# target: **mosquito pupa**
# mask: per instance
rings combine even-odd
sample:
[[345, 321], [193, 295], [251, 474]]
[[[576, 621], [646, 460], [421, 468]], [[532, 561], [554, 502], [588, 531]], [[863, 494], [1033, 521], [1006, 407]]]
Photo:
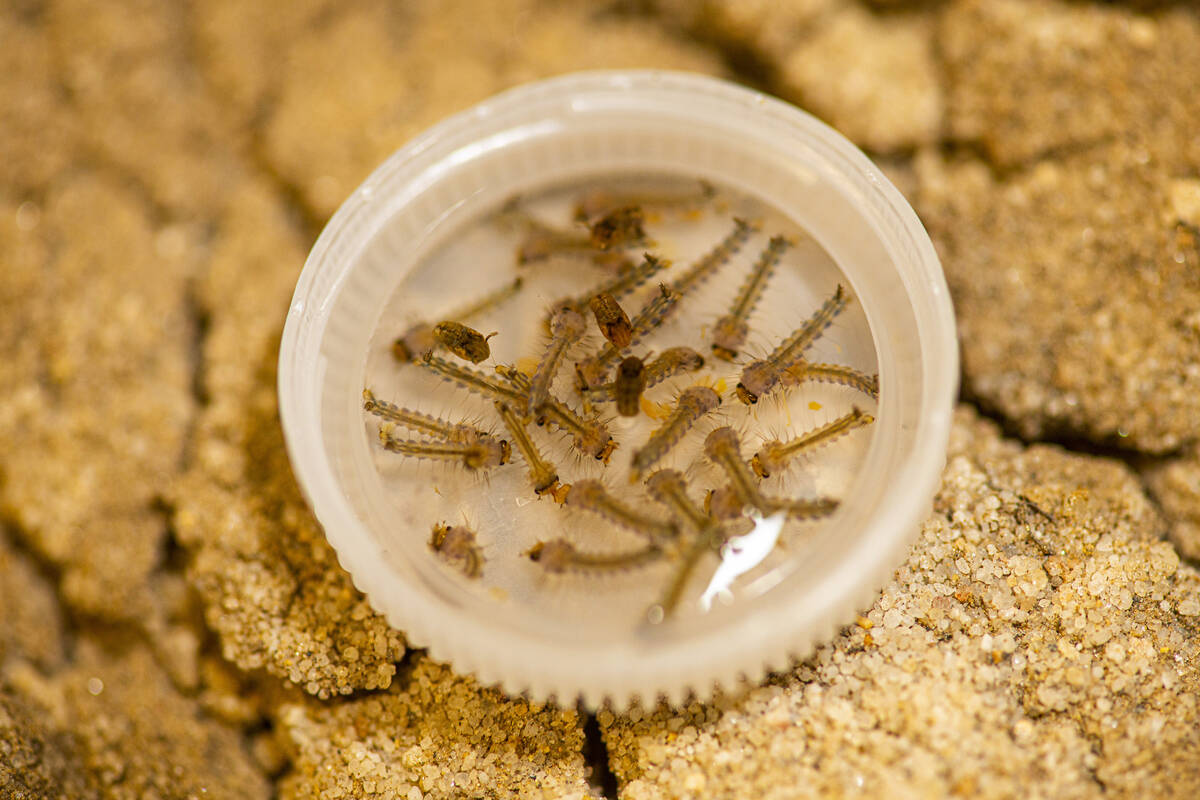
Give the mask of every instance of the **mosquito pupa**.
[[598, 187], [584, 193], [577, 201], [574, 212], [576, 220], [583, 222], [597, 218], [615, 209], [633, 206], [640, 207], [647, 214], [660, 214], [667, 211], [677, 211], [683, 213], [692, 213], [711, 202], [718, 192], [713, 185], [701, 180], [696, 188], [690, 187], [681, 191], [666, 191], [622, 192], [608, 188]]
[[[536, 424], [548, 424], [555, 428], [568, 432], [572, 437], [572, 443], [575, 449], [607, 464], [610, 456], [617, 446], [606, 425], [595, 418], [584, 418], [553, 395], [549, 395], [535, 420]], [[505, 365], [497, 365], [496, 371], [509, 380], [517, 391], [527, 395], [530, 387], [530, 378], [515, 368]]]
[[720, 404], [720, 399], [716, 391], [706, 386], [694, 386], [682, 391], [672, 412], [659, 428], [654, 431], [643, 446], [634, 452], [632, 462], [634, 477], [638, 477], [667, 454], [672, 447], [684, 436], [699, 419], [717, 408]]
[[491, 400], [499, 400], [509, 404], [524, 414], [527, 406], [527, 392], [522, 392], [510, 385], [495, 380], [490, 376], [471, 368], [450, 362], [427, 352], [419, 363], [429, 370], [443, 379], [454, 383], [468, 390]]
[[365, 410], [384, 420], [423, 434], [450, 441], [464, 442], [477, 441], [490, 435], [470, 425], [463, 423], [456, 423], [396, 405], [376, 398], [369, 388], [363, 390], [363, 406]]
[[622, 361], [618, 366], [613, 386], [612, 394], [619, 414], [627, 417], [636, 416], [640, 410], [640, 399], [646, 384], [645, 369], [641, 359], [635, 356], [630, 356]]
[[641, 246], [646, 243], [647, 237], [644, 228], [644, 215], [640, 206], [630, 205], [611, 210], [590, 225], [590, 243], [597, 249], [603, 251], [615, 248]]
[[672, 540], [679, 534], [676, 524], [662, 521], [646, 515], [618, 500], [609, 493], [601, 482], [593, 479], [586, 479], [573, 482], [565, 504], [596, 514], [619, 526], [627, 529], [653, 542], [660, 542]]
[[450, 320], [445, 320], [435, 325], [433, 333], [438, 343], [462, 359], [478, 364], [490, 357], [489, 339], [497, 334], [497, 332], [485, 335], [461, 323]]
[[751, 466], [760, 477], [765, 478], [782, 469], [797, 455], [833, 441], [852, 430], [873, 423], [874, 417], [854, 407], [852, 411], [826, 424], [806, 432], [786, 442], [772, 440], [764, 443], [751, 460]]
[[739, 435], [731, 428], [727, 426], [714, 429], [706, 439], [704, 445], [705, 455], [725, 472], [730, 481], [730, 486], [743, 505], [758, 509], [761, 513], [768, 514], [773, 510], [769, 503], [759, 490], [756, 478], [750, 467], [741, 457], [741, 448]]
[[[654, 331], [678, 301], [679, 296], [665, 284], [659, 284], [659, 293], [646, 303], [631, 322], [632, 334], [631, 340], [634, 344], [650, 333]], [[583, 359], [575, 364], [580, 389], [593, 388], [604, 383], [610, 367], [620, 354], [620, 350], [608, 342], [597, 355]]]
[[758, 257], [742, 285], [728, 313], [716, 322], [713, 334], [712, 351], [718, 357], [731, 362], [735, 359], [749, 332], [749, 318], [765, 290], [768, 280], [785, 252], [792, 244], [791, 240], [782, 236], [771, 237], [767, 246]]
[[448, 526], [443, 522], [433, 526], [429, 546], [442, 559], [457, 567], [468, 578], [478, 578], [482, 573], [484, 558], [476, 542], [475, 533], [464, 525]]
[[672, 289], [682, 297], [706, 281], [722, 266], [728, 262], [740, 249], [748, 238], [758, 228], [755, 224], [737, 217], [734, 221], [734, 228], [728, 235], [706, 254], [703, 256], [672, 284]]
[[[705, 362], [703, 357], [689, 346], [670, 347], [644, 366], [645, 381], [643, 391], [649, 389], [667, 379], [676, 375], [701, 369]], [[594, 404], [617, 399], [617, 378], [610, 382], [584, 391], [585, 407], [587, 402]]]
[[812, 317], [783, 340], [767, 358], [752, 362], [744, 368], [736, 392], [739, 399], [747, 405], [757, 403], [760, 398], [773, 390], [780, 380], [783, 371], [803, 357], [803, 353], [824, 331], [844, 308], [848, 300], [843, 287], [839, 284], [835, 292]]
[[606, 292], [597, 294], [588, 302], [598, 328], [606, 340], [619, 349], [624, 349], [631, 344], [633, 333], [629, 317], [612, 294]]
[[855, 389], [873, 398], [878, 400], [878, 376], [865, 374], [848, 366], [824, 363], [810, 363], [800, 360], [783, 371], [780, 378], [781, 385], [786, 387], [795, 385], [808, 380], [847, 386]]
[[530, 436], [525, 423], [509, 405], [497, 400], [495, 406], [516, 447], [526, 462], [534, 492], [540, 496], [549, 493], [553, 494], [558, 487], [558, 474], [554, 467], [544, 459]]
[[554, 539], [547, 542], [537, 542], [528, 553], [530, 559], [537, 563], [548, 573], [559, 574], [570, 571], [591, 572], [619, 572], [643, 566], [661, 558], [662, 550], [655, 545], [651, 544], [634, 551], [619, 553], [589, 553], [581, 552], [570, 543], [562, 539]]
[[469, 470], [473, 471], [495, 467], [507, 463], [511, 452], [507, 441], [496, 439], [490, 436], [473, 441], [439, 441], [404, 439], [394, 436], [392, 425], [386, 424], [380, 428], [380, 440], [386, 450], [419, 459], [460, 463]]
[[548, 397], [551, 384], [558, 371], [559, 366], [567, 350], [586, 333], [586, 323], [582, 315], [570, 308], [562, 308], [555, 312], [551, 327], [551, 338], [546, 350], [531, 380], [528, 402], [528, 408], [534, 413], [539, 412]]
[[[398, 361], [407, 362], [416, 361], [440, 343], [434, 332], [435, 326], [428, 322], [421, 322], [412, 326], [393, 342], [392, 349], [393, 355]], [[467, 320], [484, 313], [492, 309], [517, 294], [523, 284], [523, 277], [517, 277], [513, 281], [448, 315], [449, 317], [460, 320]]]

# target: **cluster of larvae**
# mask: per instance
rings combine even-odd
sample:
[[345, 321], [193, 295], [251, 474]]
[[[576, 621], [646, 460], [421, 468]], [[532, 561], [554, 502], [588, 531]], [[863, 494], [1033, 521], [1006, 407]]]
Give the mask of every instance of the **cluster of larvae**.
[[[727, 233], [696, 261], [675, 267], [655, 249], [646, 224], [673, 214], [678, 220], [720, 214], [716, 190], [703, 184], [689, 191], [629, 194], [613, 189], [592, 189], [576, 199], [576, 228], [555, 228], [524, 211], [518, 198], [499, 211], [493, 222], [518, 232], [513, 281], [441, 321], [415, 323], [393, 341], [392, 355], [406, 369], [425, 370], [462, 391], [483, 397], [495, 412], [491, 430], [390, 404], [365, 388], [363, 408], [379, 420], [379, 446], [402, 457], [451, 463], [473, 473], [512, 467], [514, 449], [527, 472], [529, 489], [538, 497], [589, 513], [635, 534], [641, 545], [617, 552], [587, 548], [562, 536], [540, 540], [523, 555], [549, 574], [610, 572], [670, 561], [670, 576], [646, 614], [660, 621], [677, 609], [691, 575], [705, 554], [719, 554], [730, 539], [746, 530], [748, 511], [812, 520], [829, 516], [839, 505], [834, 497], [776, 497], [763, 490], [762, 480], [786, 469], [795, 458], [874, 421], [857, 406], [833, 421], [791, 437], [766, 441], [747, 460], [742, 439], [735, 427], [701, 425], [727, 401], [752, 406], [808, 381], [841, 384], [877, 400], [878, 379], [845, 365], [811, 362], [805, 355], [852, 299], [842, 286], [760, 359], [744, 355], [755, 311], [775, 271], [794, 243], [784, 236], [774, 236], [754, 255], [728, 307], [707, 331], [706, 355], [683, 343], [648, 349], [645, 343], [681, 312], [696, 290], [729, 266], [762, 225], [752, 220], [729, 218]], [[521, 294], [540, 261], [577, 257], [605, 275], [593, 285], [544, 308], [544, 348], [515, 364], [498, 363], [490, 370], [476, 366], [492, 358], [489, 340], [504, 331], [484, 333], [471, 327], [473, 321]], [[606, 466], [624, 457], [634, 492], [589, 477], [566, 481], [560, 464], [554, 464], [538, 441], [563, 434], [575, 452]], [[429, 548], [470, 578], [482, 576], [485, 561], [470, 526], [437, 524]], [[703, 437], [702, 457], [724, 477], [700, 496], [683, 471], [658, 466], [689, 436]], [[613, 433], [614, 414], [625, 418], [651, 413], [659, 423], [649, 434], [620, 443]], [[668, 407], [646, 402], [645, 392], [674, 377], [679, 388]], [[725, 381], [695, 376], [707, 363], [729, 365], [732, 391], [725, 391]]]

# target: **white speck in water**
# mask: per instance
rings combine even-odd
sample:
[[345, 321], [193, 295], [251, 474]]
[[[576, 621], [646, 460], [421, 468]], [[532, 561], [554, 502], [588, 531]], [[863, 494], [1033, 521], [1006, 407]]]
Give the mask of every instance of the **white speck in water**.
[[714, 597], [731, 594], [728, 589], [736, 578], [761, 563], [773, 550], [786, 519], [786, 512], [780, 512], [765, 518], [755, 512], [750, 512], [756, 526], [748, 533], [732, 539], [722, 548], [722, 561], [699, 601], [701, 608], [705, 611], [710, 610]]
[[87, 680], [86, 687], [88, 692], [93, 696], [97, 696], [103, 692], [104, 688], [104, 683], [99, 677], [92, 677]]

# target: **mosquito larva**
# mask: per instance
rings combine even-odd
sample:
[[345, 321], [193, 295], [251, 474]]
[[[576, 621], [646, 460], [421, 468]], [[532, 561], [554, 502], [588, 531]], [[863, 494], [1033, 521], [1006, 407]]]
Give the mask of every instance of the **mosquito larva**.
[[524, 277], [518, 276], [510, 282], [451, 314], [449, 316], [456, 319], [464, 320], [473, 318], [493, 309], [517, 294], [523, 286]]
[[756, 478], [750, 467], [741, 457], [740, 439], [733, 429], [727, 426], [713, 430], [705, 440], [704, 449], [705, 455], [725, 472], [729, 479], [731, 488], [743, 505], [758, 509], [761, 513], [768, 514], [773, 510], [769, 502], [758, 489]]
[[641, 359], [635, 356], [630, 356], [622, 361], [618, 367], [615, 380], [613, 384], [613, 395], [619, 415], [629, 417], [636, 416], [640, 411], [640, 399], [646, 383], [644, 366]]
[[496, 401], [495, 406], [515, 445], [527, 463], [530, 479], [536, 494], [540, 496], [549, 493], [553, 494], [558, 487], [558, 475], [554, 467], [544, 460], [529, 434], [525, 423], [509, 405], [501, 401]]
[[570, 308], [562, 308], [555, 313], [551, 327], [551, 340], [532, 378], [528, 400], [528, 408], [534, 413], [539, 412], [548, 397], [551, 384], [558, 371], [558, 367], [567, 350], [586, 333], [586, 323], [582, 315]]
[[610, 434], [608, 429], [601, 421], [581, 418], [560, 401], [552, 397], [541, 407], [547, 423], [571, 434], [573, 446], [579, 451], [607, 464], [612, 453], [618, 445]]
[[445, 320], [434, 326], [433, 335], [440, 344], [460, 358], [477, 364], [490, 357], [489, 339], [498, 334], [495, 332], [485, 335], [461, 323], [450, 320]]
[[768, 280], [785, 252], [792, 245], [792, 241], [780, 235], [771, 238], [767, 246], [760, 255], [740, 288], [728, 314], [720, 318], [715, 324], [712, 345], [713, 354], [725, 360], [734, 361], [749, 332], [749, 318], [765, 290]]
[[874, 417], [854, 407], [852, 411], [826, 424], [806, 432], [786, 442], [775, 440], [764, 443], [751, 460], [751, 466], [760, 477], [766, 478], [776, 471], [785, 468], [790, 460], [799, 454], [828, 443], [853, 430], [873, 423]]
[[[632, 333], [631, 342], [636, 343], [645, 336], [654, 331], [678, 301], [679, 295], [665, 284], [659, 284], [659, 293], [646, 303], [631, 322]], [[581, 389], [593, 388], [603, 383], [611, 365], [622, 351], [607, 342], [599, 354], [584, 359], [576, 363], [576, 372]]]
[[717, 189], [706, 181], [699, 181], [699, 189], [676, 192], [663, 191], [657, 192], [627, 192], [623, 193], [604, 188], [593, 189], [583, 194], [575, 205], [575, 220], [586, 222], [619, 207], [638, 206], [648, 213], [656, 213], [666, 210], [679, 209], [685, 212], [699, 208], [708, 203], [715, 197]]
[[616, 348], [623, 349], [631, 344], [633, 333], [629, 317], [613, 295], [609, 293], [603, 292], [597, 294], [588, 302], [598, 328], [604, 337]]
[[623, 527], [656, 543], [674, 539], [678, 534], [677, 525], [649, 517], [619, 501], [608, 492], [600, 481], [589, 479], [573, 482], [565, 504], [596, 514], [617, 525]]
[[688, 496], [686, 483], [681, 473], [671, 468], [655, 471], [646, 481], [646, 488], [651, 497], [668, 508], [672, 515], [698, 532], [715, 523]]
[[853, 388], [873, 398], [878, 400], [878, 376], [865, 374], [848, 366], [824, 363], [810, 363], [800, 360], [782, 372], [780, 382], [784, 386], [792, 386], [807, 380], [842, 385]]
[[[440, 343], [435, 334], [435, 326], [427, 322], [420, 322], [412, 326], [393, 342], [392, 349], [393, 355], [399, 362], [415, 362]], [[523, 284], [523, 277], [517, 277], [513, 281], [449, 315], [455, 319], [466, 320], [488, 311], [517, 294]]]
[[685, 372], [693, 372], [702, 368], [705, 362], [704, 358], [692, 348], [684, 346], [668, 348], [646, 366], [646, 388], [648, 389], [669, 378]]
[[519, 392], [516, 388], [494, 380], [490, 376], [468, 367], [457, 365], [427, 352], [419, 363], [443, 379], [457, 384], [462, 387], [492, 400], [500, 400], [510, 404], [522, 413], [526, 410], [527, 392]]
[[747, 405], [757, 403], [760, 398], [774, 389], [779, 382], [783, 371], [801, 359], [804, 352], [824, 331], [844, 308], [848, 300], [843, 287], [839, 284], [835, 292], [812, 317], [783, 340], [767, 358], [752, 362], [744, 368], [736, 392], [738, 398]]
[[464, 423], [456, 423], [396, 405], [376, 398], [369, 388], [363, 390], [363, 406], [365, 410], [382, 419], [421, 433], [450, 441], [467, 442], [477, 441], [490, 435]]
[[685, 295], [703, 283], [738, 252], [748, 238], [757, 228], [756, 224], [735, 217], [733, 230], [709, 252], [703, 256], [686, 272], [674, 281], [671, 288], [679, 295]]
[[[610, 456], [617, 446], [616, 441], [612, 438], [606, 425], [593, 418], [584, 418], [556, 397], [549, 395], [535, 421], [538, 425], [547, 424], [571, 434], [575, 449], [607, 464]], [[509, 381], [518, 392], [527, 395], [531, 384], [528, 376], [516, 369], [507, 365], [498, 365], [495, 370]]]
[[823, 518], [832, 515], [840, 505], [840, 501], [833, 498], [820, 497], [813, 499], [771, 499], [772, 505], [775, 510], [784, 510], [790, 518], [805, 520], [811, 520]]
[[433, 526], [429, 547], [444, 560], [458, 567], [465, 577], [474, 579], [479, 577], [482, 573], [484, 558], [477, 545], [474, 532], [464, 526], [447, 526], [444, 522]]
[[555, 255], [593, 255], [596, 251], [591, 242], [590, 235], [584, 233], [557, 229], [543, 223], [530, 216], [522, 214], [525, 230], [524, 236], [518, 246], [516, 255], [517, 263], [522, 265], [545, 260]]
[[659, 428], [654, 431], [643, 446], [634, 452], [632, 460], [633, 471], [635, 479], [666, 455], [669, 450], [685, 435], [698, 420], [715, 409], [720, 405], [720, 398], [712, 388], [705, 386], [694, 386], [682, 391], [672, 412]]
[[386, 450], [415, 458], [448, 462], [459, 462], [469, 470], [487, 469], [505, 464], [509, 459], [511, 452], [507, 441], [496, 439], [490, 436], [473, 441], [435, 441], [403, 439], [394, 436], [392, 426], [385, 423], [380, 430], [380, 440]]
[[637, 204], [613, 209], [590, 225], [590, 241], [593, 247], [602, 251], [625, 247], [641, 246], [646, 243], [647, 237], [644, 228], [644, 217], [642, 209]]
[[672, 615], [680, 600], [687, 583], [700, 559], [707, 552], [718, 551], [724, 543], [725, 535], [719, 526], [712, 525], [701, 529], [690, 544], [684, 551], [661, 601], [650, 608], [647, 612], [647, 618], [652, 622], [659, 622]]
[[549, 573], [558, 574], [574, 570], [585, 572], [619, 572], [639, 567], [659, 559], [662, 555], [662, 550], [652, 543], [641, 549], [623, 553], [602, 554], [581, 552], [564, 539], [554, 539], [547, 542], [538, 541], [528, 553], [529, 557]]

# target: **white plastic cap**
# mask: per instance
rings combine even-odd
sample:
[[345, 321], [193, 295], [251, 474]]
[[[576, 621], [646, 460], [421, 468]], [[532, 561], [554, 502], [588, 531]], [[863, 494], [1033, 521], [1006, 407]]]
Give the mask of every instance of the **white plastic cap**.
[[[567, 702], [627, 704], [633, 697], [681, 699], [689, 690], [701, 696], [801, 658], [864, 607], [901, 560], [930, 507], [944, 461], [958, 376], [958, 354], [951, 303], [937, 257], [923, 227], [901, 195], [865, 156], [833, 130], [791, 105], [729, 83], [697, 75], [650, 71], [576, 73], [508, 91], [437, 125], [393, 155], [362, 184], [332, 218], [310, 254], [297, 286], [282, 340], [279, 375], [281, 417], [294, 472], [340, 561], [375, 608], [431, 656], [510, 692]], [[517, 192], [604, 173], [658, 172], [704, 178], [760, 198], [805, 229], [838, 264], [864, 311], [877, 357], [881, 389], [875, 430], [852, 490], [834, 522], [803, 553], [771, 576], [770, 588], [736, 607], [647, 636], [538, 625], [537, 619], [453, 590], [430, 569], [428, 552], [405, 553], [384, 533], [393, 525], [364, 433], [361, 400], [368, 349], [386, 302], [400, 282], [439, 242]], [[369, 248], [394, 250], [394, 259], [363, 258]]]

